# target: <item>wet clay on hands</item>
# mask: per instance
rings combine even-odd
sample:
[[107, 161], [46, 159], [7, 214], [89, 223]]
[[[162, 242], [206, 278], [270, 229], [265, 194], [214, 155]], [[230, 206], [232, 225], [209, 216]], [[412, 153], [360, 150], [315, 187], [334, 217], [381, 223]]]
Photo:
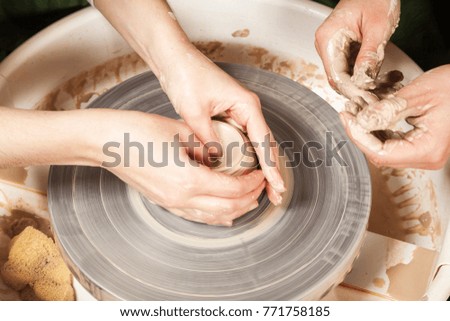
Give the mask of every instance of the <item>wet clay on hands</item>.
[[[349, 135], [375, 165], [402, 168], [413, 167], [411, 168], [437, 169], [443, 167], [450, 154], [450, 115], [448, 103], [450, 99], [447, 86], [450, 80], [450, 65], [445, 65], [426, 72], [401, 89], [397, 92], [378, 102], [367, 106], [355, 116], [347, 112], [341, 115]], [[396, 130], [398, 123], [404, 120], [413, 128], [405, 132]], [[378, 134], [383, 133], [383, 138]]]
[[342, 0], [333, 12], [320, 27], [316, 34], [316, 47], [322, 60], [331, 85], [340, 93], [351, 100], [346, 109], [354, 115], [366, 105], [377, 102], [380, 96], [393, 91], [389, 88], [399, 89], [399, 83], [403, 78], [400, 72], [394, 71], [379, 76], [379, 72], [384, 56], [384, 50], [388, 40], [395, 30], [398, 24], [400, 12], [400, 3], [395, 0], [380, 0], [368, 2], [360, 0], [352, 1]]

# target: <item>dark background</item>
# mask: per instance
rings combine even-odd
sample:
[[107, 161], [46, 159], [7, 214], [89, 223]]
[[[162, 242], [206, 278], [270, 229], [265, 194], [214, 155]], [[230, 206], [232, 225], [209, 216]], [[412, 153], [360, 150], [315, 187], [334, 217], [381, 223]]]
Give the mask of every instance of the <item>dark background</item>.
[[[420, 0], [402, 0], [402, 6], [400, 24], [392, 38], [393, 42], [403, 50], [425, 70], [444, 64], [450, 63], [450, 18], [448, 18], [448, 12], [445, 7], [446, 1]], [[63, 17], [88, 5], [87, 0], [0, 0], [0, 61], [27, 39], [50, 24]], [[315, 1], [332, 7], [339, 1], [335, 0], [317, 0]]]

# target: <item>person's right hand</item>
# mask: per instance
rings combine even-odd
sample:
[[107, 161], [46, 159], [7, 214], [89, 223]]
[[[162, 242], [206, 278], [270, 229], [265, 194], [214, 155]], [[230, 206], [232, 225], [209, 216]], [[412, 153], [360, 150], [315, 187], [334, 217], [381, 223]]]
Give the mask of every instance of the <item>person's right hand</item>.
[[[104, 111], [110, 114], [106, 117], [109, 123], [114, 122], [114, 126], [107, 125], [109, 129], [102, 134], [101, 145], [108, 142], [120, 142], [122, 147], [115, 149], [110, 147], [109, 153], [114, 152], [120, 156], [121, 162], [115, 166], [106, 165], [116, 160], [102, 153], [102, 161], [103, 166], [155, 203], [186, 219], [214, 225], [232, 225], [232, 221], [258, 206], [258, 198], [265, 186], [264, 174], [258, 169], [247, 175], [235, 177], [216, 172], [192, 159], [204, 160], [203, 148], [177, 144], [175, 137], [178, 133], [180, 142], [188, 142], [190, 137], [195, 137], [191, 129], [183, 122], [155, 115], [129, 111]], [[137, 147], [131, 147], [129, 155], [125, 155], [123, 144], [125, 133], [129, 133], [130, 141], [139, 143], [144, 147], [143, 159]], [[155, 163], [159, 163], [165, 159], [167, 163], [163, 166], [150, 166], [146, 157], [152, 157]], [[147, 146], [150, 141], [154, 149], [150, 154]], [[125, 166], [125, 160], [129, 157], [129, 166]], [[197, 146], [201, 144], [196, 140]]]
[[[448, 88], [450, 81], [450, 65], [445, 65], [429, 71], [423, 74], [401, 89], [394, 95], [378, 102], [367, 106], [355, 116], [347, 112], [341, 114], [347, 133], [353, 141], [365, 154], [370, 161], [378, 166], [386, 166], [398, 168], [411, 168], [438, 169], [443, 167], [450, 157], [450, 92]], [[374, 131], [394, 129], [396, 124], [404, 118], [414, 128], [405, 134], [382, 141], [378, 140], [372, 133]]]
[[[392, 0], [341, 0], [330, 15], [316, 31], [316, 37], [315, 46], [321, 58], [331, 86], [343, 95], [350, 99], [361, 97], [365, 103], [374, 103], [379, 99], [369, 91], [375, 89], [377, 76], [384, 57], [384, 50], [387, 42], [393, 33], [398, 23], [400, 12], [400, 1]], [[360, 43], [360, 49], [356, 44]], [[352, 67], [352, 59], [355, 63]]]
[[212, 126], [212, 117], [219, 115], [226, 115], [245, 130], [256, 151], [262, 170], [267, 180], [267, 195], [274, 205], [280, 205], [283, 197], [279, 195], [285, 191], [285, 186], [278, 167], [278, 145], [275, 141], [273, 135], [264, 118], [258, 96], [245, 88], [229, 75], [212, 62], [193, 46], [189, 44], [185, 49], [187, 53], [177, 59], [169, 66], [165, 68], [160, 78], [162, 87], [170, 99], [175, 109], [203, 144], [214, 143], [218, 147], [220, 142]]

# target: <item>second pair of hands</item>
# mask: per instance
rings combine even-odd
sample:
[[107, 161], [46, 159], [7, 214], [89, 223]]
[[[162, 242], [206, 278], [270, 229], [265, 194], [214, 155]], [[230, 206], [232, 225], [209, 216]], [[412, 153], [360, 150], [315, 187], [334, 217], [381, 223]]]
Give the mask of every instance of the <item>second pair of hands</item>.
[[[361, 111], [356, 112], [350, 108], [340, 115], [348, 135], [352, 140], [365, 154], [368, 159], [377, 166], [387, 166], [397, 168], [411, 168], [438, 169], [444, 166], [450, 155], [450, 104], [449, 106], [450, 94], [447, 87], [450, 80], [450, 65], [441, 66], [423, 74], [396, 92], [380, 100], [371, 91], [377, 87], [376, 80], [384, 55], [384, 49], [396, 27], [400, 16], [400, 1], [390, 0], [341, 0], [333, 12], [318, 29], [316, 33], [316, 48], [323, 62], [330, 84], [339, 92], [351, 100], [364, 103]], [[396, 125], [403, 119], [414, 127], [409, 131], [382, 141], [372, 134], [375, 131], [396, 129]], [[353, 66], [348, 64], [351, 53], [351, 43], [361, 43], [360, 48]]]

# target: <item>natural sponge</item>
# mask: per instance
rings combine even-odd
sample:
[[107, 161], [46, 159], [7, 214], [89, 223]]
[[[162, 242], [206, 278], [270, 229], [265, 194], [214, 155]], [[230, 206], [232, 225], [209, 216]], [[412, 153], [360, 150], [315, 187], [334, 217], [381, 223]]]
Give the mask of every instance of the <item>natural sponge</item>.
[[34, 290], [36, 297], [42, 300], [74, 300], [74, 293], [71, 274], [64, 262], [53, 240], [31, 226], [26, 228], [18, 235], [12, 239], [8, 260], [4, 265], [1, 271], [2, 277], [7, 284], [14, 289], [20, 291], [28, 286]]

